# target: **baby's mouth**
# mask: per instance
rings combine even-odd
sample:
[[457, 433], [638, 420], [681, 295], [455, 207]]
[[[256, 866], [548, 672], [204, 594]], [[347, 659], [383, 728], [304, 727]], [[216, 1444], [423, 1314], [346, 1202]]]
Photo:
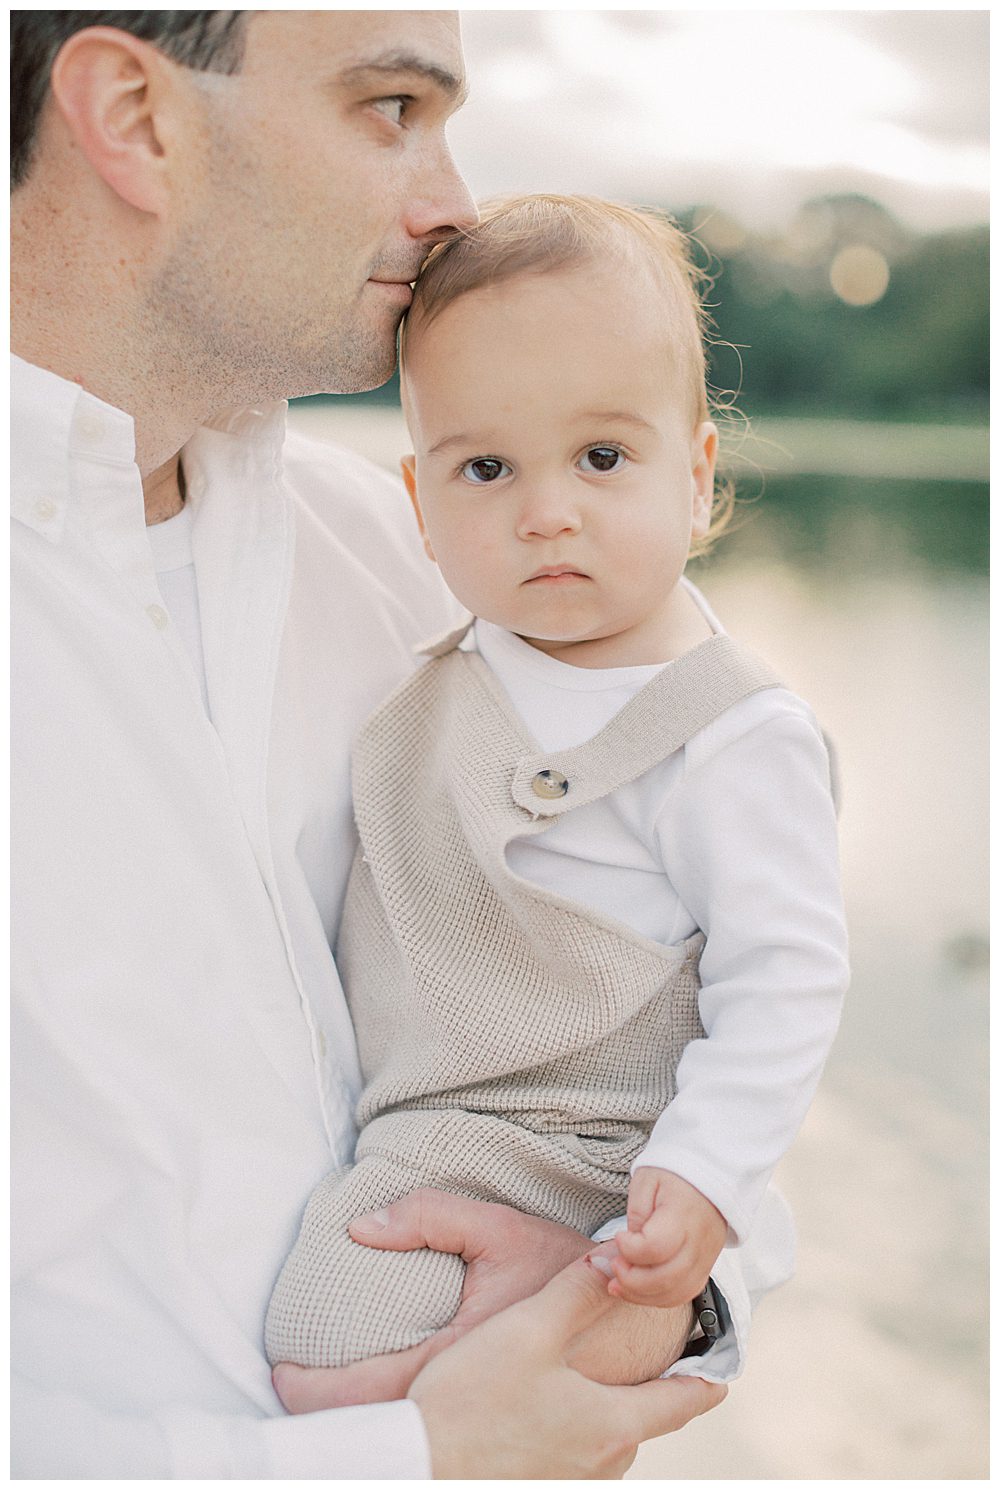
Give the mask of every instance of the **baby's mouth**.
[[569, 565], [544, 566], [527, 578], [525, 584], [556, 584], [589, 579], [590, 577], [573, 566]]

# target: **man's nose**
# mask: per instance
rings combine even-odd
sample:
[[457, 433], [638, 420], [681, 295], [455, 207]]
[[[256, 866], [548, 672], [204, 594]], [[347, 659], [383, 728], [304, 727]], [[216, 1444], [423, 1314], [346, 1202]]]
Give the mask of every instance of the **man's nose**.
[[427, 240], [429, 244], [451, 236], [455, 231], [470, 229], [478, 220], [480, 214], [446, 144], [442, 144], [434, 159], [429, 162], [422, 190], [416, 195], [409, 208], [407, 226], [412, 237]]
[[535, 488], [522, 502], [516, 524], [516, 535], [522, 539], [551, 538], [578, 533], [582, 526], [582, 515], [578, 504], [570, 493], [555, 486]]

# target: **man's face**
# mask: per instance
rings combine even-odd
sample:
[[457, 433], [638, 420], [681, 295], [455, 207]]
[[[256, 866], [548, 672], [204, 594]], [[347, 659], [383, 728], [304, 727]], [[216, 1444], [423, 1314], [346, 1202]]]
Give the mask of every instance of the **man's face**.
[[408, 287], [429, 247], [453, 227], [468, 226], [476, 213], [444, 140], [445, 123], [461, 100], [463, 69], [457, 17], [453, 12], [252, 12], [243, 66], [236, 76], [184, 72], [198, 144], [177, 193], [176, 229], [166, 261], [155, 282], [150, 308], [159, 327], [169, 327], [188, 374], [215, 385], [219, 405], [325, 391], [352, 391], [376, 386], [392, 375], [396, 330], [409, 300]]

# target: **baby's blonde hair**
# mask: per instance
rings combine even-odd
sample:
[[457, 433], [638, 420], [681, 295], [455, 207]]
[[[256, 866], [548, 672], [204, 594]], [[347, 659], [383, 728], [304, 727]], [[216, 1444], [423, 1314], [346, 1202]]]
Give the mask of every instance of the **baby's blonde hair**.
[[[498, 197], [481, 205], [479, 223], [433, 248], [416, 281], [414, 299], [403, 328], [401, 351], [405, 359], [405, 342], [463, 295], [522, 276], [556, 272], [595, 260], [619, 262], [624, 274], [638, 262], [645, 266], [662, 292], [665, 339], [673, 354], [675, 375], [682, 381], [695, 425], [709, 418], [705, 346], [708, 317], [701, 296], [702, 277], [692, 260], [688, 238], [666, 214], [588, 196], [544, 194]], [[710, 532], [692, 546], [692, 554], [704, 553], [731, 519], [734, 500], [730, 486], [716, 486]]]

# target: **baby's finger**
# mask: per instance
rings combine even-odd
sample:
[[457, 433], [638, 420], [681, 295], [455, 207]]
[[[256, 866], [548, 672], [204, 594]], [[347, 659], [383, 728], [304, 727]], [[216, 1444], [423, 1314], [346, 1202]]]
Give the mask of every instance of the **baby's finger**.
[[609, 1286], [610, 1293], [629, 1302], [654, 1305], [658, 1307], [673, 1307], [691, 1301], [703, 1286], [694, 1270], [685, 1262], [668, 1263], [652, 1267], [629, 1266], [620, 1259], [613, 1263], [614, 1276]]
[[650, 1222], [641, 1231], [617, 1233], [615, 1240], [620, 1255], [627, 1263], [640, 1266], [652, 1266], [673, 1261], [685, 1245], [686, 1237], [682, 1230], [671, 1228], [659, 1228], [657, 1234], [652, 1231]]
[[656, 1307], [675, 1307], [686, 1301], [681, 1288], [674, 1281], [662, 1278], [654, 1279], [644, 1275], [651, 1270], [642, 1270], [625, 1280], [614, 1278], [609, 1283], [608, 1292], [611, 1297], [631, 1303]]
[[647, 1170], [639, 1169], [633, 1177], [629, 1187], [626, 1212], [629, 1231], [639, 1231], [652, 1213], [656, 1199], [656, 1178]]

